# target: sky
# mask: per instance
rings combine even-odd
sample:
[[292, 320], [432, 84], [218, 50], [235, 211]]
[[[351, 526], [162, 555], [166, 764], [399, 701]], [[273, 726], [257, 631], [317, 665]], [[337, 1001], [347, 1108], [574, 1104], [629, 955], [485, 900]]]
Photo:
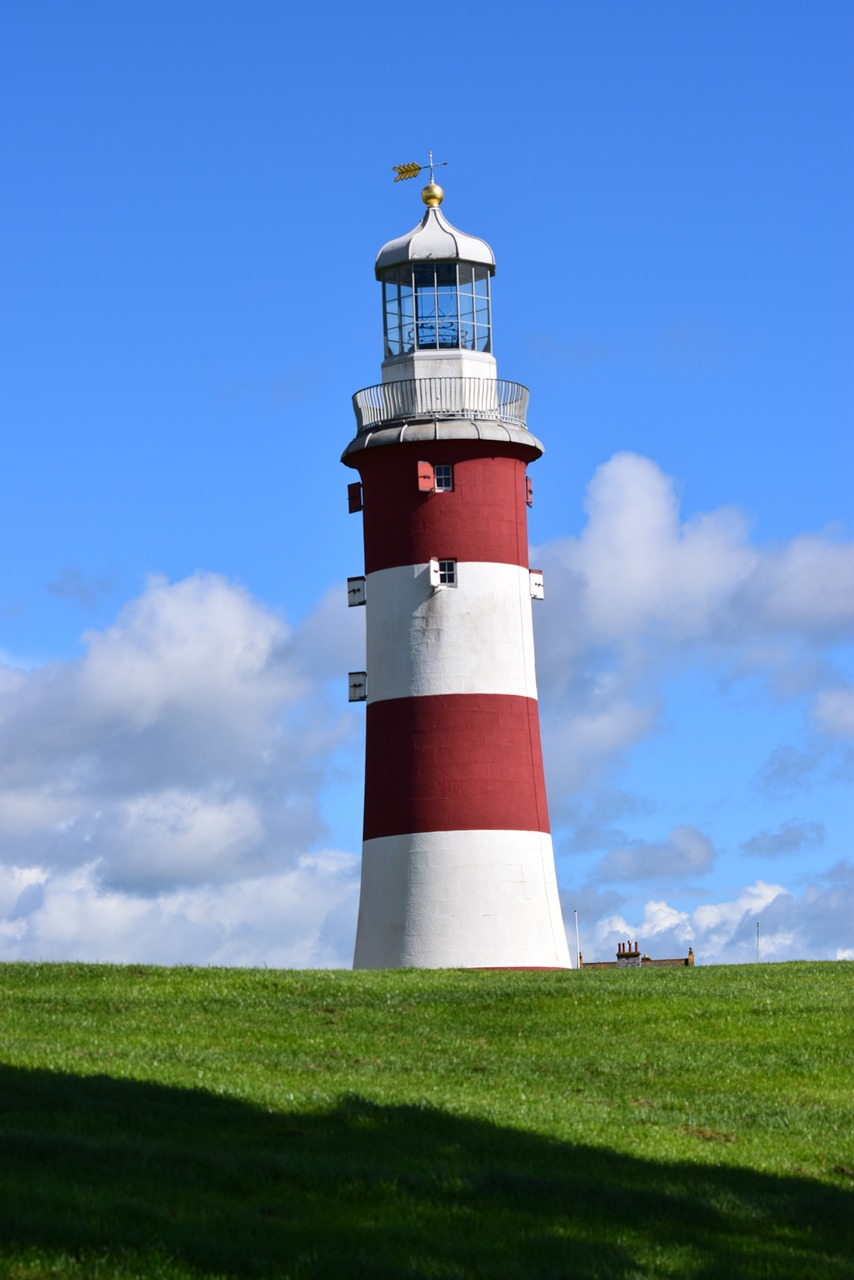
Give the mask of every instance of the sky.
[[531, 562], [545, 571], [546, 600], [535, 605], [541, 721], [558, 877], [571, 946], [605, 960], [629, 937], [654, 957], [694, 953], [698, 964], [854, 958], [852, 811], [854, 516], [854, 10], [848, 0], [546, 0], [529, 8], [472, 0], [455, 7], [219, 0], [6, 0], [0, 15], [0, 164], [3, 174], [0, 424], [0, 959], [350, 967], [358, 899], [365, 708], [347, 704], [347, 672], [364, 667], [363, 611], [346, 609], [345, 578], [363, 571], [360, 518], [348, 515], [342, 451], [356, 430], [349, 397], [380, 378], [383, 322], [373, 264], [380, 246], [420, 221], [420, 181], [394, 184], [392, 166], [436, 156], [448, 220], [494, 248], [493, 333], [500, 375], [531, 387], [529, 426], [547, 450], [532, 469]]

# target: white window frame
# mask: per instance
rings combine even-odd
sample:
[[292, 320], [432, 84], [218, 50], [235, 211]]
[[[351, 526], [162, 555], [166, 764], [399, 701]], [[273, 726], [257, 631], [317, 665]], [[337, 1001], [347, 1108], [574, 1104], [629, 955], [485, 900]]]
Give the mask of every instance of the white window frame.
[[[432, 557], [429, 563], [430, 584], [433, 592], [450, 588], [456, 588], [458, 584], [457, 560], [446, 557], [440, 558]], [[450, 570], [445, 566], [453, 566]]]
[[457, 567], [457, 563], [456, 559], [446, 558], [438, 559], [439, 577], [439, 587], [456, 587], [458, 583]]

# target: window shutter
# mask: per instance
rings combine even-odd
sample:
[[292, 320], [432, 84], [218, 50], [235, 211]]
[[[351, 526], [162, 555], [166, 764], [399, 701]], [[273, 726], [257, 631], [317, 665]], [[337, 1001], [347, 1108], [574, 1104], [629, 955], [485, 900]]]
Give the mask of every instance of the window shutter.
[[348, 503], [349, 513], [356, 513], [362, 510], [363, 505], [362, 496], [362, 485], [358, 482], [348, 484]]
[[366, 686], [367, 680], [366, 672], [349, 672], [348, 677], [349, 702], [363, 702], [367, 700]]
[[357, 577], [349, 577], [347, 581], [348, 589], [348, 605], [351, 607], [366, 604], [366, 580], [364, 576]]
[[439, 562], [438, 558], [434, 557], [430, 561], [429, 568], [430, 582], [431, 588], [435, 591], [440, 586], [440, 575]]
[[435, 486], [434, 473], [434, 467], [428, 462], [419, 462], [417, 471], [418, 481], [418, 489], [422, 492], [432, 492]]
[[542, 570], [529, 569], [530, 589], [532, 599], [540, 600], [544, 599], [544, 576]]
[[530, 476], [526, 476], [525, 480], [526, 486], [526, 503], [528, 507], [533, 507], [533, 501], [532, 480]]

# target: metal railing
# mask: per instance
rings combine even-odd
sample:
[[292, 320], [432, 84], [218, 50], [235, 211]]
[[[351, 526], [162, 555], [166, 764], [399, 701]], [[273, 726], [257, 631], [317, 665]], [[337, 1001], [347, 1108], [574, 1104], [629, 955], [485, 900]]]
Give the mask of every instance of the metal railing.
[[520, 384], [506, 380], [462, 376], [425, 378], [383, 383], [362, 389], [352, 396], [359, 432], [395, 422], [457, 418], [493, 420], [525, 429], [529, 390]]

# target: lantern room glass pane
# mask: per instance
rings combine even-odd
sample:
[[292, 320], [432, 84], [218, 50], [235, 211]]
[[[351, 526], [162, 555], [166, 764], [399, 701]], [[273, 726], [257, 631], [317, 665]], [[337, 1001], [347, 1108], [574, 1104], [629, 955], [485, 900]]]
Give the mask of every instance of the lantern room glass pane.
[[385, 350], [387, 356], [399, 355], [401, 351], [401, 341], [399, 315], [399, 287], [394, 280], [385, 279], [383, 283]]
[[416, 292], [416, 312], [419, 320], [435, 318], [436, 310], [436, 295], [435, 290], [431, 288], [430, 290], [423, 289]]
[[456, 319], [457, 313], [457, 295], [455, 289], [438, 288], [437, 293], [437, 312], [440, 317], [445, 318], [452, 318]]
[[459, 346], [459, 327], [457, 293], [457, 280], [456, 263], [441, 263], [436, 265], [437, 299], [437, 345], [441, 348], [454, 348]]
[[415, 326], [416, 344], [418, 348], [430, 348], [436, 346], [436, 286], [435, 265], [414, 267], [416, 328]]
[[402, 343], [402, 350], [405, 355], [414, 351], [414, 301], [411, 286], [411, 277], [407, 271], [408, 281], [407, 286], [401, 286], [400, 301], [400, 316]]
[[469, 350], [475, 349], [475, 339], [474, 326], [475, 322], [474, 311], [474, 299], [472, 295], [461, 294], [459, 299], [460, 313], [460, 347]]
[[436, 279], [434, 266], [422, 266], [415, 266], [413, 273], [416, 299], [427, 298], [435, 293]]

